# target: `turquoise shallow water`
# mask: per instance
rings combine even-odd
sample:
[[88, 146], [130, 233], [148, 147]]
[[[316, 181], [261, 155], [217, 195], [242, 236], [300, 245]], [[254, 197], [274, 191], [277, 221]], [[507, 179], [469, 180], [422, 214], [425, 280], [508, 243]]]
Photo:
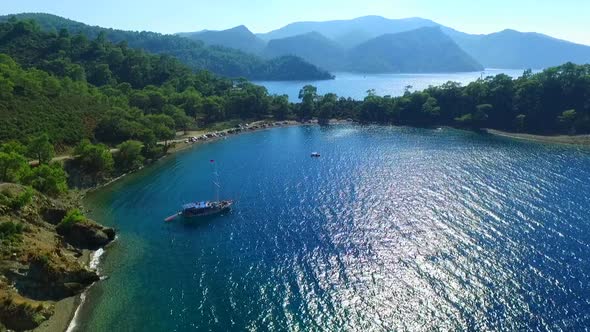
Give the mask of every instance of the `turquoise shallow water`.
[[[93, 287], [81, 312], [79, 330], [92, 331], [267, 331], [376, 331], [401, 330], [580, 330], [590, 325], [590, 219], [590, 152], [582, 148], [521, 142], [447, 129], [435, 130], [387, 127], [332, 126], [325, 128], [311, 126], [274, 129], [233, 137], [179, 154], [88, 197], [93, 217], [119, 230], [119, 240], [106, 252], [100, 271], [110, 277]], [[210, 159], [216, 160], [223, 185], [222, 197], [238, 200], [232, 213], [201, 222], [164, 224], [162, 220], [178, 209], [181, 202], [212, 197]], [[323, 153], [320, 159], [309, 158], [311, 150]]]

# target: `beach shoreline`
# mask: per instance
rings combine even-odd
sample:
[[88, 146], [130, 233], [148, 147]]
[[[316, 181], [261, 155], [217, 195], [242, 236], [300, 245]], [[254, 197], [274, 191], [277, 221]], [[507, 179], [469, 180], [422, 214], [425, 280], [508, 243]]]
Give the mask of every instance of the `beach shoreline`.
[[[215, 142], [226, 138], [243, 134], [252, 133], [268, 129], [310, 125], [318, 125], [317, 121], [300, 122], [299, 121], [279, 121], [272, 122], [260, 121], [252, 123], [249, 127], [238, 132], [227, 134], [228, 130], [221, 131], [199, 132], [200, 136], [224, 132], [224, 135], [215, 136], [204, 140], [198, 140], [194, 142], [186, 142], [191, 136], [191, 131], [184, 135], [169, 142], [169, 144], [173, 144], [165, 155], [154, 162], [162, 160], [178, 153], [203, 144]], [[34, 330], [38, 332], [55, 331], [72, 331], [75, 326], [75, 321], [76, 315], [84, 303], [89, 302], [83, 298], [92, 286], [90, 286], [85, 292], [77, 296], [62, 300], [56, 303], [55, 314], [46, 322]], [[514, 133], [491, 129], [483, 130], [488, 134], [501, 137], [545, 143], [558, 144], [581, 145], [590, 146], [590, 135], [568, 136], [548, 136]], [[132, 172], [123, 174], [104, 183], [82, 191], [81, 195], [82, 199], [86, 193], [102, 189], [150, 165], [146, 165]], [[92, 259], [96, 252], [89, 251], [84, 255], [85, 265], [96, 269], [99, 266], [93, 266], [92, 261], [99, 262], [99, 260]], [[348, 124], [353, 122], [346, 120], [331, 120], [329, 124]]]
[[521, 140], [532, 141], [542, 143], [560, 144], [575, 145], [579, 145], [590, 146], [590, 135], [572, 135], [574, 136], [560, 135], [550, 136], [508, 132], [492, 129], [484, 129], [485, 132], [491, 135], [508, 138]]
[[[129, 172], [120, 175], [105, 182], [90, 188], [84, 189], [80, 191], [80, 196], [82, 200], [87, 193], [96, 191], [115, 183], [129, 175], [136, 173], [144, 168], [149, 167], [154, 163], [164, 160], [180, 152], [209, 143], [217, 142], [228, 137], [232, 137], [244, 134], [253, 133], [269, 129], [311, 125], [318, 125], [318, 120], [310, 120], [306, 122], [302, 122], [291, 120], [269, 122], [267, 121], [258, 121], [251, 123], [249, 127], [238, 132], [223, 135], [223, 136], [212, 137], [205, 140], [198, 140], [194, 142], [186, 142], [191, 136], [190, 132], [168, 142], [168, 144], [172, 144], [165, 155], [155, 160], [151, 163]], [[350, 124], [354, 121], [344, 120], [332, 119], [329, 124]], [[199, 136], [229, 131], [228, 130], [216, 131], [199, 132]], [[264, 126], [261, 124], [267, 124]]]
[[[81, 294], [63, 299], [59, 301], [55, 302], [54, 314], [47, 320], [32, 331], [39, 332], [68, 331], [83, 300], [86, 292], [91, 286]], [[96, 253], [105, 250], [101, 248], [95, 251], [83, 249], [82, 255], [79, 259], [80, 262], [87, 267], [96, 269], [97, 266], [91, 263], [96, 260]]]
[[[33, 331], [38, 332], [61, 331], [67, 332], [72, 331], [76, 328], [76, 316], [83, 304], [88, 303], [86, 295], [92, 285], [81, 294], [56, 302], [54, 315], [48, 320]], [[225, 138], [243, 134], [252, 133], [268, 129], [289, 127], [307, 125], [315, 125], [318, 121], [301, 122], [289, 120], [270, 122], [260, 121], [252, 123], [247, 129], [243, 129], [239, 132], [217, 136], [203, 140], [187, 143], [186, 140], [190, 137], [190, 133], [181, 137], [170, 141], [175, 145], [168, 150], [168, 153], [154, 162], [163, 160], [178, 153], [203, 144], [215, 142]], [[87, 193], [102, 189], [110, 185], [115, 183], [129, 175], [137, 172], [151, 165], [146, 165], [134, 171], [123, 174], [112, 179], [104, 183], [88, 189], [82, 190], [80, 195], [82, 200]], [[95, 251], [86, 251], [82, 259], [85, 265], [91, 268], [98, 269], [100, 257], [95, 259], [95, 254], [102, 249]], [[334, 124], [351, 123], [348, 121], [338, 120], [334, 120], [329, 123]], [[201, 132], [200, 135], [206, 135], [215, 133], [228, 132], [224, 131]], [[92, 264], [94, 261], [97, 265]]]
[[[77, 325], [76, 323], [76, 319], [82, 306], [86, 301], [88, 292], [94, 285], [93, 283], [85, 290], [81, 294], [58, 301], [55, 304], [54, 314], [33, 331], [38, 332], [47, 332], [60, 331], [69, 332], [74, 331]], [[83, 250], [83, 254], [80, 258], [80, 260], [84, 265], [100, 274], [99, 267], [100, 261], [107, 247], [96, 250]]]

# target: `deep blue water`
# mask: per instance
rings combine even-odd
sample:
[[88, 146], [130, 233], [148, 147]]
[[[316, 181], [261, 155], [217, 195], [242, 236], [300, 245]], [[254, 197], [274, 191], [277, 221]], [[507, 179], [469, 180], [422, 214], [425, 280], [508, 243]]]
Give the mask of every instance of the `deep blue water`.
[[[389, 127], [341, 126], [322, 128], [317, 126], [280, 128], [229, 138], [178, 154], [89, 197], [93, 218], [119, 229], [119, 239], [105, 254], [101, 272], [110, 277], [91, 288], [89, 304], [83, 307], [79, 329], [87, 331], [299, 331], [482, 330], [581, 330], [590, 326], [590, 152], [583, 148], [523, 142], [448, 129], [432, 130]], [[163, 223], [185, 201], [212, 198], [210, 158], [216, 161], [223, 185], [222, 196], [239, 201], [230, 214], [204, 221]], [[322, 158], [309, 158], [310, 151], [321, 151]]]
[[367, 90], [374, 89], [378, 95], [385, 96], [385, 95], [400, 96], [404, 93], [406, 86], [412, 86], [411, 91], [420, 91], [431, 86], [438, 86], [450, 81], [458, 82], [465, 85], [482, 77], [493, 76], [502, 73], [514, 77], [518, 77], [523, 74], [523, 70], [505, 69], [487, 69], [481, 72], [445, 73], [423, 74], [374, 74], [342, 73], [335, 73], [336, 78], [332, 80], [310, 81], [259, 81], [255, 83], [266, 87], [271, 94], [288, 95], [290, 101], [294, 102], [298, 101], [298, 95], [301, 88], [308, 84], [316, 86], [319, 94], [334, 93], [342, 97], [350, 97], [354, 99], [361, 100], [367, 95]]

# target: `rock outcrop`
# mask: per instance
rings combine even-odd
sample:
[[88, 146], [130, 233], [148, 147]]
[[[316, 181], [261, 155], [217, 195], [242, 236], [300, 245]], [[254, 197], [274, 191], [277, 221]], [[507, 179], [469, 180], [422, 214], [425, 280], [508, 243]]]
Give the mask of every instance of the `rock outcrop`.
[[103, 247], [115, 239], [115, 230], [101, 226], [89, 220], [86, 221], [73, 224], [67, 227], [57, 227], [57, 232], [64, 238], [66, 242], [78, 248], [94, 250]]
[[0, 332], [4, 329], [20, 331], [34, 329], [52, 315], [55, 302], [81, 293], [90, 285], [99, 280], [98, 274], [87, 267], [84, 260], [83, 249], [95, 250], [106, 245], [116, 237], [113, 229], [107, 228], [87, 219], [80, 222], [70, 223], [65, 227], [63, 221], [66, 216], [77, 205], [72, 198], [60, 200], [53, 199], [36, 192], [28, 199], [21, 199], [28, 190], [24, 187], [14, 184], [0, 183]]

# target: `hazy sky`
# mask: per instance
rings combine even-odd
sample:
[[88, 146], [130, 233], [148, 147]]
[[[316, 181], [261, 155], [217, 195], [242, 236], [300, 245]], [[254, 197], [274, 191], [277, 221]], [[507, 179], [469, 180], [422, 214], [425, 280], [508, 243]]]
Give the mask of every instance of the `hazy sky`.
[[266, 32], [295, 21], [345, 19], [366, 15], [380, 15], [390, 18], [423, 17], [468, 33], [488, 33], [510, 28], [522, 31], [536, 31], [556, 37], [590, 45], [590, 0], [373, 0], [208, 0], [102, 0], [98, 1], [72, 0], [0, 0], [0, 14], [27, 12], [47, 12], [90, 24], [130, 30], [146, 30], [168, 33], [209, 29], [224, 29], [243, 24], [255, 32]]

